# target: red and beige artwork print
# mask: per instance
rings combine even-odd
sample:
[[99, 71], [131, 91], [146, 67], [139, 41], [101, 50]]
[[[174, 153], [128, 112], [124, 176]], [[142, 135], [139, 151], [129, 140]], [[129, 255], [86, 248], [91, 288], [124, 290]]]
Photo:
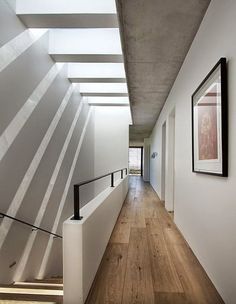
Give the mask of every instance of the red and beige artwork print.
[[217, 83], [212, 87], [210, 91], [206, 93], [204, 97], [197, 103], [198, 123], [198, 148], [199, 160], [213, 160], [218, 158], [218, 148], [217, 125]]

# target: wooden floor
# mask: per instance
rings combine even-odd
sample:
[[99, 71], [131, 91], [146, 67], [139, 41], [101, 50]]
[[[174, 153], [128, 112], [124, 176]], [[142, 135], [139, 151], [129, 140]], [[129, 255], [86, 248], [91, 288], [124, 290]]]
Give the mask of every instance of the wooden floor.
[[127, 197], [113, 232], [93, 285], [87, 300], [86, 304], [102, 304], [109, 303], [116, 304], [120, 303], [127, 304], [137, 303], [148, 304], [156, 303], [165, 304], [205, 304], [203, 303], [214, 304], [223, 303], [223, 302], [210, 280], [173, 222], [172, 218], [166, 211], [162, 203], [148, 183], [144, 183], [140, 177], [131, 176], [130, 179], [130, 189]]

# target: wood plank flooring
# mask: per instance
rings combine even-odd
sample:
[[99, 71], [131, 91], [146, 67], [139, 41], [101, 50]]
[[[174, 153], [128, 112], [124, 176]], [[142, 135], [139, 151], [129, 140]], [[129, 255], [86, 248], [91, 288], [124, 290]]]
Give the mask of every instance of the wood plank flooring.
[[130, 189], [118, 219], [89, 295], [86, 304], [177, 304], [217, 304], [224, 303], [198, 261], [173, 222], [172, 216], [167, 213], [162, 202], [158, 198], [156, 194], [148, 183], [144, 183], [140, 177], [131, 176], [130, 179]]

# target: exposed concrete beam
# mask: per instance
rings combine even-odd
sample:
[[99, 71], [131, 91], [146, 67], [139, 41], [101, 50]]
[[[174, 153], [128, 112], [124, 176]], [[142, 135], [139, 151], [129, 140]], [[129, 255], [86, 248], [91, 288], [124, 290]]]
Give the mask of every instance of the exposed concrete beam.
[[118, 22], [116, 14], [17, 14], [18, 16], [25, 25], [30, 28], [118, 28]]
[[88, 93], [84, 92], [86, 93], [81, 93], [82, 96], [87, 97], [128, 97], [128, 93]]
[[123, 55], [103, 54], [50, 54], [50, 55], [56, 63], [57, 62], [89, 62], [96, 63], [94, 62], [109, 63], [122, 63], [123, 61]]
[[119, 106], [119, 107], [121, 106], [124, 107], [122, 106], [127, 107], [129, 106], [128, 102], [127, 104], [121, 103], [89, 103], [91, 102], [87, 103], [92, 106]]
[[69, 80], [73, 83], [126, 83], [126, 78], [69, 78]]

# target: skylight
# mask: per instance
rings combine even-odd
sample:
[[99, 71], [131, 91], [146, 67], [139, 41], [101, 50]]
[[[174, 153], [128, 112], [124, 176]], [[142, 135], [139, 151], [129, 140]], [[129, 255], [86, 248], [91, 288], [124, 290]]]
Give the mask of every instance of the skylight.
[[87, 97], [88, 103], [91, 104], [104, 104], [114, 104], [129, 105], [129, 98], [127, 97], [100, 97], [96, 96], [98, 97]]
[[119, 30], [118, 28], [111, 28], [83, 29], [56, 29], [50, 30], [49, 51], [50, 54], [118, 54], [122, 54]]
[[38, 36], [42, 31], [49, 30], [49, 37], [48, 52], [54, 61], [59, 65], [67, 63], [67, 78], [77, 87], [84, 98], [87, 98], [89, 103], [95, 105], [129, 105], [129, 100], [126, 80], [118, 21], [115, 0], [15, 0], [11, 0], [16, 2], [16, 12], [19, 17], [28, 28], [34, 28], [31, 33]]
[[115, 0], [101, 0], [97, 1], [91, 0], [36, 0], [16, 0], [16, 12], [20, 14], [58, 14], [62, 13], [65, 14], [69, 13], [78, 14], [76, 13], [83, 14], [91, 14], [89, 13], [98, 14], [116, 14], [116, 9]]
[[68, 77], [71, 78], [90, 78], [88, 77], [95, 78], [125, 78], [125, 72], [123, 63], [69, 63], [68, 66]]
[[82, 83], [78, 86], [80, 86], [80, 92], [83, 93], [127, 93], [127, 84], [125, 83]]

